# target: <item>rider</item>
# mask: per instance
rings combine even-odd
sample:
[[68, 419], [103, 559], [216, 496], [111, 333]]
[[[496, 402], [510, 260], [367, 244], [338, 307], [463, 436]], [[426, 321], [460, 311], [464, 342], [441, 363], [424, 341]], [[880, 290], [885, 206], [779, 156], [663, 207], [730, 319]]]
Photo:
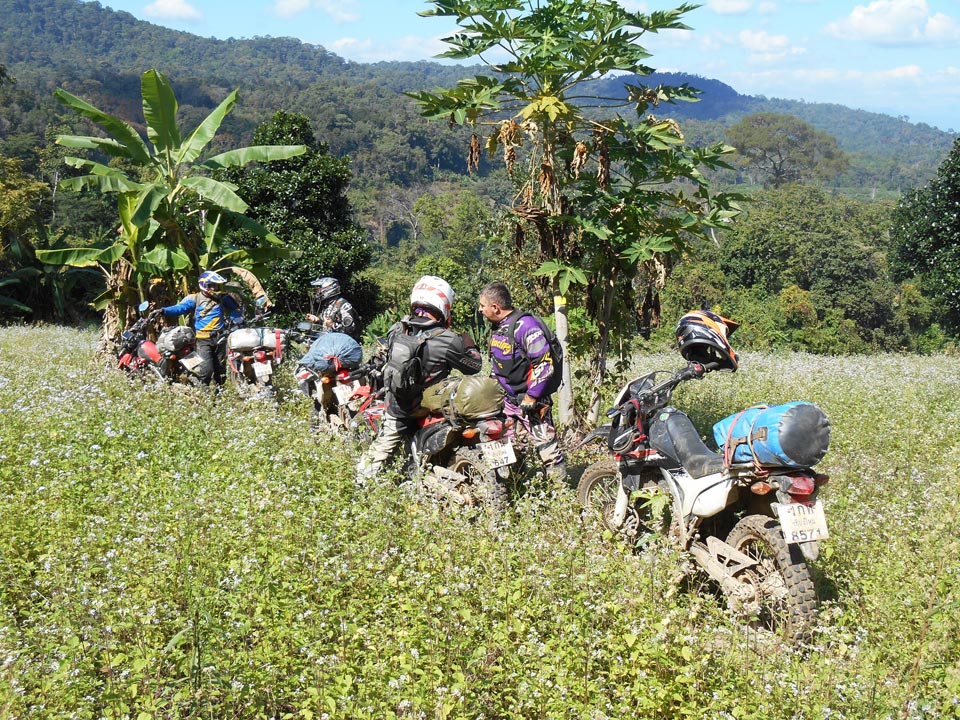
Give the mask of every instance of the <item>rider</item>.
[[222, 331], [226, 329], [228, 322], [241, 322], [243, 318], [238, 304], [234, 297], [224, 292], [226, 279], [215, 271], [207, 270], [200, 274], [198, 282], [199, 292], [188, 295], [177, 304], [165, 307], [158, 311], [166, 317], [176, 317], [193, 312], [193, 323], [196, 334], [196, 351], [203, 361], [197, 371], [202, 382], [207, 385], [213, 380], [219, 387], [225, 383], [225, 360], [222, 352], [218, 352], [218, 346]]
[[421, 371], [422, 385], [409, 395], [399, 395], [388, 386], [385, 390], [385, 410], [378, 435], [358, 463], [356, 470], [359, 482], [374, 478], [394, 452], [417, 428], [416, 420], [425, 414], [420, 405], [424, 389], [444, 379], [455, 369], [467, 375], [477, 374], [482, 366], [482, 358], [473, 340], [466, 334], [458, 335], [449, 329], [452, 318], [451, 310], [455, 295], [449, 284], [441, 278], [427, 275], [420, 278], [414, 286], [410, 298], [410, 314], [392, 327], [387, 336], [387, 367], [393, 355], [398, 335], [418, 337], [429, 334], [421, 348]]
[[360, 331], [359, 322], [359, 317], [351, 303], [341, 296], [341, 287], [339, 281], [333, 277], [321, 277], [311, 282], [311, 286], [315, 287], [315, 298], [319, 306], [319, 315], [309, 313], [305, 316], [306, 320], [312, 323], [323, 323], [323, 332], [341, 332], [358, 340]]
[[[534, 445], [549, 476], [560, 480], [566, 479], [566, 465], [564, 456], [558, 444], [556, 431], [552, 418], [552, 398], [548, 387], [557, 385], [551, 379], [557, 369], [552, 357], [543, 321], [538, 317], [525, 313], [516, 318], [510, 291], [503, 282], [490, 282], [482, 289], [479, 296], [479, 310], [491, 324], [490, 353], [493, 374], [505, 390], [505, 414], [516, 419], [533, 440]], [[513, 333], [509, 332], [514, 318]]]

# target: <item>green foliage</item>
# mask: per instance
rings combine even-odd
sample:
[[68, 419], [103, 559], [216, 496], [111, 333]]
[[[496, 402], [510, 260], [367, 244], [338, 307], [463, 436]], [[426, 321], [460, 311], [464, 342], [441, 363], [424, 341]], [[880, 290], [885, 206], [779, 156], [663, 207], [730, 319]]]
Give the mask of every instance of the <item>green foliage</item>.
[[796, 117], [768, 112], [751, 115], [727, 129], [726, 135], [742, 157], [742, 162], [749, 167], [754, 168], [767, 184], [777, 188], [786, 183], [812, 180], [827, 181], [845, 171], [850, 163], [846, 154], [840, 150], [836, 138], [826, 132], [820, 131]]
[[899, 280], [916, 280], [925, 293], [935, 301], [935, 316], [954, 332], [960, 331], [960, 140], [956, 140], [950, 154], [938, 170], [937, 177], [925, 187], [908, 193], [900, 201], [893, 217], [894, 253], [894, 277]]
[[886, 259], [890, 242], [889, 209], [885, 204], [859, 202], [831, 196], [819, 189], [800, 185], [791, 185], [757, 194], [746, 215], [726, 233], [724, 241], [707, 255], [703, 267], [686, 261], [675, 277], [684, 288], [670, 294], [668, 319], [705, 302], [738, 310], [736, 318], [750, 325], [751, 348], [786, 347], [831, 353], [862, 352], [877, 348], [896, 349], [908, 343], [909, 328], [897, 313], [899, 287], [890, 279]]
[[[448, 120], [450, 125], [468, 125], [474, 132], [469, 144], [468, 167], [478, 166], [483, 144], [490, 155], [501, 154], [505, 168], [518, 186], [510, 207], [517, 217], [513, 239], [528, 233], [534, 237], [530, 247], [541, 264], [539, 275], [549, 278], [553, 291], [565, 297], [573, 284], [587, 291], [587, 311], [600, 328], [595, 393], [603, 378], [611, 318], [627, 309], [617, 303], [633, 284], [647, 281], [640, 291], [654, 305], [668, 266], [666, 258], [684, 248], [690, 237], [701, 236], [737, 214], [736, 197], [711, 192], [704, 171], [725, 166], [722, 158], [733, 149], [719, 144], [697, 149], [687, 147], [678, 123], [646, 114], [650, 108], [698, 99], [694, 89], [628, 83], [621, 103], [590, 94], [591, 83], [612, 73], [630, 73], [636, 81], [654, 71], [644, 64], [650, 53], [639, 43], [645, 33], [687, 28], [680, 19], [693, 5], [645, 14], [628, 12], [614, 1], [553, 0], [529, 6], [506, 0], [434, 0], [422, 15], [454, 18], [460, 31], [444, 40], [450, 48], [441, 56], [461, 60], [479, 58], [489, 73], [460, 81], [452, 88], [406, 93], [417, 100], [425, 117]], [[561, 389], [558, 405], [561, 422], [574, 420], [570, 392]], [[502, 62], [489, 62], [484, 53], [493, 47], [508, 58]], [[630, 122], [615, 112], [628, 106], [636, 116]], [[607, 115], [598, 121], [591, 112], [600, 109]], [[592, 288], [599, 289], [599, 299], [590, 297]], [[565, 326], [558, 339], [567, 344]]]
[[[310, 310], [313, 298], [312, 280], [324, 276], [337, 276], [344, 291], [363, 318], [370, 318], [376, 307], [369, 286], [355, 278], [370, 262], [371, 252], [361, 229], [352, 220], [352, 209], [346, 194], [351, 178], [349, 160], [330, 156], [326, 145], [317, 140], [309, 118], [302, 114], [278, 111], [270, 120], [258, 127], [254, 135], [256, 145], [301, 146], [307, 148], [303, 154], [288, 160], [225, 171], [223, 177], [236, 185], [238, 194], [249, 204], [248, 214], [281, 238], [285, 245], [298, 251], [298, 257], [273, 262], [265, 286], [270, 297], [285, 312], [281, 317], [294, 322]], [[250, 247], [257, 245], [257, 238], [248, 232], [234, 238], [237, 244]]]
[[[748, 405], [804, 398], [819, 403], [832, 420], [832, 448], [819, 468], [832, 477], [823, 494], [831, 536], [814, 568], [823, 609], [815, 642], [800, 651], [783, 647], [734, 623], [698, 576], [681, 580], [682, 558], [661, 542], [631, 556], [583, 530], [571, 489], [532, 491], [496, 528], [444, 510], [388, 481], [358, 492], [352, 481], [357, 449], [331, 435], [307, 436], [308, 408], [303, 398], [281, 394], [279, 407], [137, 383], [94, 366], [95, 333], [49, 327], [0, 329], [0, 354], [20, 360], [0, 366], [0, 511], [0, 706], [9, 717], [329, 718], [674, 718], [906, 717], [915, 720], [956, 715], [960, 581], [950, 562], [960, 554], [960, 516], [948, 487], [960, 462], [955, 437], [960, 401], [953, 357], [876, 356], [865, 373], [861, 359], [745, 353], [739, 372], [685, 385], [673, 401], [704, 426]], [[634, 371], [681, 364], [673, 354], [632, 357]]]

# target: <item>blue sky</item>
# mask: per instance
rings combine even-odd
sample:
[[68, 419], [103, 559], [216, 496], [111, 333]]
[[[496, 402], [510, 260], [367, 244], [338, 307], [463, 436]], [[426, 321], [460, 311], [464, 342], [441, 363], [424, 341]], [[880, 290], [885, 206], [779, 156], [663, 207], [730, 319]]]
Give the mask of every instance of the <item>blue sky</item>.
[[[960, 133], [960, 0], [874, 0], [870, 2], [847, 2], [840, 0], [702, 0], [702, 6], [684, 16], [692, 31], [669, 31], [649, 36], [644, 45], [653, 55], [648, 64], [659, 70], [676, 70], [720, 80], [743, 94], [838, 104], [893, 115]], [[245, 38], [260, 36], [293, 37], [324, 48], [351, 61], [428, 60], [444, 49], [442, 39], [456, 28], [444, 19], [419, 17], [417, 13], [431, 6], [422, 0], [99, 0], [103, 6], [128, 12], [140, 19], [206, 37]], [[625, 8], [641, 12], [678, 7], [682, 2], [621, 1]]]

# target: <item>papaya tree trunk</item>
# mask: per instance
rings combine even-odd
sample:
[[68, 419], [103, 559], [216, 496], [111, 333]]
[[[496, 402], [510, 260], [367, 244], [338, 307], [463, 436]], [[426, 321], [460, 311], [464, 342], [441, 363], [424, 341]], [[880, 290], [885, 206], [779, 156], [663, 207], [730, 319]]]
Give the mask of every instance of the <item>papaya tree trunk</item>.
[[610, 321], [615, 295], [617, 277], [615, 269], [614, 272], [604, 285], [603, 295], [599, 319], [599, 339], [596, 352], [591, 364], [593, 385], [588, 415], [588, 420], [591, 425], [595, 425], [599, 423], [601, 411], [602, 389], [606, 374], [606, 365], [607, 351], [610, 339]]

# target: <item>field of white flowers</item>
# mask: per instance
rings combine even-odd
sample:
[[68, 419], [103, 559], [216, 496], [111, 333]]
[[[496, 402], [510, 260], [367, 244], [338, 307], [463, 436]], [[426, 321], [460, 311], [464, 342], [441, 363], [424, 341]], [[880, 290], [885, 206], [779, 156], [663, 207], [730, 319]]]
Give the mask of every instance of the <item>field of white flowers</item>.
[[[960, 522], [957, 499], [960, 468], [960, 360], [953, 357], [745, 355], [740, 372], [686, 384], [673, 398], [702, 428], [747, 405], [803, 399], [818, 403], [833, 421], [833, 445], [819, 469], [832, 477], [823, 494], [831, 536], [814, 568], [823, 610], [814, 644], [796, 650], [752, 635], [733, 622], [713, 596], [679, 574], [680, 558], [663, 546], [632, 556], [582, 532], [573, 491], [534, 491], [518, 501], [509, 522], [495, 527], [439, 511], [389, 481], [361, 493], [351, 482], [357, 448], [335, 437], [307, 435], [307, 406], [290, 393], [277, 406], [134, 382], [94, 361], [95, 333], [71, 328], [0, 328], [0, 718], [608, 718], [903, 719], [960, 717]], [[677, 368], [679, 356], [637, 357], [637, 369]]]

